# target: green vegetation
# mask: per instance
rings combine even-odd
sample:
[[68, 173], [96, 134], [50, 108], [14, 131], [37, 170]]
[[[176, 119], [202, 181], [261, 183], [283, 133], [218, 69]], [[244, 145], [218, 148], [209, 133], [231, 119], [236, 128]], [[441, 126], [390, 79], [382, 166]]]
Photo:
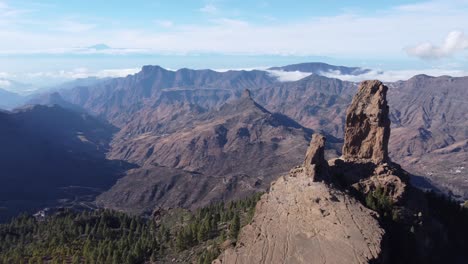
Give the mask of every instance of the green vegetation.
[[365, 204], [367, 204], [365, 205], [373, 210], [378, 212], [384, 216], [390, 215], [391, 214], [393, 205], [392, 200], [386, 193], [384, 189], [385, 188], [379, 187], [375, 190], [370, 192], [366, 195]]
[[158, 222], [109, 210], [102, 210], [78, 212], [67, 211], [61, 212], [40, 221], [29, 215], [22, 215], [5, 224], [0, 225], [0, 263], [42, 263], [46, 261], [52, 263], [140, 263], [184, 256], [183, 251], [193, 251], [197, 254], [185, 254], [195, 256], [198, 263], [209, 263], [220, 254], [218, 247], [227, 237], [236, 239], [241, 226], [250, 222], [256, 203], [262, 194], [256, 194], [245, 199], [228, 203], [217, 203], [193, 212], [178, 212], [176, 219], [163, 220]]

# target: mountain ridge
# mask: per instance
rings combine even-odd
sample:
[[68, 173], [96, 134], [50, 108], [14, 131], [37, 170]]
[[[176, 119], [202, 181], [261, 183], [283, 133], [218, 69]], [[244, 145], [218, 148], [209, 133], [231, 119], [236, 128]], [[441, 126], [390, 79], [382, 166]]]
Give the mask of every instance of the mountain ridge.
[[[226, 103], [240, 97], [244, 88], [250, 88], [253, 98], [270, 112], [286, 115], [304, 127], [325, 132], [339, 138], [344, 137], [344, 112], [357, 88], [355, 83], [313, 74], [298, 81], [282, 82], [265, 72], [257, 71], [241, 71], [217, 72], [210, 70], [197, 70], [181, 69], [177, 71], [166, 70], [159, 66], [145, 66], [143, 72], [124, 78], [118, 78], [105, 81], [95, 86], [82, 86], [61, 93], [63, 98], [110, 122], [121, 129], [118, 138], [123, 139], [122, 134], [133, 136], [144, 133], [158, 131], [165, 134], [170, 127], [177, 127], [170, 122], [177, 122], [177, 115], [187, 115], [194, 116], [217, 109]], [[408, 80], [389, 83], [389, 103], [392, 107], [390, 114], [394, 131], [389, 149], [391, 158], [401, 163], [413, 173], [431, 179], [434, 185], [448, 193], [450, 191], [462, 199], [468, 197], [467, 188], [462, 180], [468, 175], [468, 171], [463, 168], [459, 174], [454, 172], [468, 163], [465, 157], [466, 149], [462, 143], [468, 132], [464, 127], [467, 117], [459, 113], [468, 112], [465, 105], [458, 102], [460, 97], [467, 97], [463, 88], [468, 79], [460, 77], [434, 77], [419, 75]], [[448, 148], [451, 143], [455, 146], [451, 149], [460, 151], [442, 154], [444, 148]], [[445, 89], [443, 94], [437, 89], [439, 85]], [[446, 163], [436, 162], [443, 156]], [[434, 172], [429, 168], [434, 163]], [[439, 99], [445, 97], [439, 105]], [[445, 117], [437, 113], [446, 113]]]

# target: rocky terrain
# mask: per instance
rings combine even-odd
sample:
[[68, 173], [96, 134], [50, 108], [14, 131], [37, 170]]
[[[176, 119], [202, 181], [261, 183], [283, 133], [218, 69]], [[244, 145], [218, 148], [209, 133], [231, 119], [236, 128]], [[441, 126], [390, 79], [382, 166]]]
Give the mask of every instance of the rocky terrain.
[[444, 76], [438, 78], [422, 75], [418, 75], [405, 82], [397, 82], [390, 85], [389, 100], [392, 104], [393, 110], [391, 116], [393, 125], [391, 143], [389, 147], [392, 158], [411, 170], [415, 174], [427, 177], [433, 181], [439, 188], [452, 191], [455, 195], [466, 198], [468, 182], [467, 178], [468, 152], [467, 140], [468, 136], [468, 113], [466, 101], [468, 97], [468, 77], [455, 78]]
[[164, 96], [184, 96], [188, 103], [193, 103], [205, 108], [209, 108], [222, 105], [226, 100], [235, 95], [239, 97], [243, 89], [252, 89], [273, 84], [277, 80], [264, 71], [236, 71], [218, 72], [211, 70], [198, 70], [182, 69], [175, 71], [166, 70], [158, 66], [144, 66], [139, 73], [123, 78], [115, 78], [90, 86], [80, 86], [70, 90], [63, 91], [63, 97], [71, 103], [81, 106], [96, 115], [102, 116], [118, 127], [122, 127], [129, 121], [133, 119], [133, 114], [156, 107]]
[[[211, 200], [237, 198], [250, 191], [265, 189], [279, 173], [284, 173], [301, 159], [312, 131], [319, 131], [327, 134], [328, 142], [335, 151], [327, 151], [327, 158], [336, 157], [341, 151], [339, 138], [345, 138], [346, 109], [357, 89], [357, 84], [314, 74], [297, 81], [282, 82], [267, 71], [222, 71], [181, 69], [173, 72], [157, 66], [145, 66], [140, 73], [123, 78], [109, 79], [65, 89], [42, 97], [36, 102], [56, 104], [76, 112], [86, 111], [113, 124], [119, 130], [112, 139], [107, 157], [133, 163], [141, 168], [126, 172], [127, 177], [102, 197], [101, 201], [114, 208], [153, 208], [159, 200], [165, 205], [197, 206]], [[388, 104], [392, 107], [389, 113], [393, 132], [389, 139], [388, 150], [391, 160], [403, 164], [408, 171], [422, 177], [414, 177], [413, 182], [421, 187], [438, 189], [462, 199], [466, 198], [466, 165], [467, 161], [466, 148], [466, 106], [460, 98], [466, 97], [466, 78], [432, 77], [420, 75], [406, 81], [388, 83]], [[163, 197], [174, 192], [187, 192], [189, 184], [174, 184], [195, 181], [201, 189], [215, 189], [214, 193], [206, 196], [194, 194], [189, 197], [174, 194], [175, 198]], [[273, 70], [294, 71], [334, 70], [330, 66], [312, 63], [287, 66]], [[136, 178], [134, 189], [143, 191], [130, 192], [124, 196], [114, 190], [132, 189], [132, 177]], [[250, 90], [252, 100], [242, 100], [242, 94], [246, 88]], [[224, 181], [222, 187], [212, 183], [212, 177]], [[341, 71], [354, 71], [358, 69], [335, 66]], [[139, 184], [146, 177], [147, 182], [154, 182], [146, 186]], [[135, 206], [138, 201], [146, 201], [144, 207]], [[176, 191], [171, 187], [178, 186], [182, 189]]]
[[317, 177], [323, 177], [324, 168], [318, 168], [325, 160], [320, 160], [324, 154], [324, 138], [315, 134], [307, 156], [314, 155], [318, 158], [306, 159], [304, 166], [293, 169], [288, 175], [282, 177], [273, 183], [268, 194], [265, 194], [257, 204], [256, 213], [251, 224], [243, 228], [236, 248], [227, 249], [220, 258], [213, 263], [368, 263], [379, 258], [381, 251], [381, 245], [384, 233], [372, 211], [366, 208], [358, 201], [344, 192], [334, 189], [322, 182], [317, 182]]
[[220, 109], [197, 114], [193, 112], [189, 115], [181, 115], [175, 110], [166, 125], [163, 119], [161, 127], [155, 126], [141, 134], [126, 133], [127, 127], [118, 133], [112, 144], [111, 158], [126, 160], [141, 166], [141, 168], [132, 170], [107, 192], [98, 198], [98, 202], [107, 207], [136, 211], [144, 209], [152, 211], [156, 206], [171, 207], [198, 207], [214, 201], [227, 200], [245, 196], [256, 191], [265, 190], [273, 179], [283, 173], [303, 158], [299, 155], [306, 150], [311, 131], [285, 116], [271, 113], [258, 104], [251, 98], [250, 91], [245, 90], [241, 98], [232, 101], [220, 107]]
[[[441, 220], [438, 210], [431, 207], [429, 197], [411, 185], [408, 174], [397, 164], [390, 161], [387, 151], [388, 140], [390, 133], [389, 110], [386, 97], [388, 87], [377, 81], [364, 81], [360, 86], [347, 111], [343, 154], [340, 158], [325, 160], [325, 138], [320, 135], [314, 135], [302, 166], [292, 169], [289, 174], [272, 183], [269, 193], [265, 194], [258, 203], [252, 223], [243, 228], [235, 247], [225, 250], [214, 263], [428, 263], [440, 263], [444, 256], [449, 256], [452, 263], [462, 263], [465, 254], [452, 249], [463, 245], [463, 239], [440, 239], [450, 233], [451, 226]], [[374, 210], [366, 209], [364, 205]]]

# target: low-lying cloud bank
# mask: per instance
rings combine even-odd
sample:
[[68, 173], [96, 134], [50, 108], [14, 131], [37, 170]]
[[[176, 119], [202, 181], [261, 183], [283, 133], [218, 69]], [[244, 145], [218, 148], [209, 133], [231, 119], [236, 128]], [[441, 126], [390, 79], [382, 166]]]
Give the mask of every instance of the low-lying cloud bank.
[[[342, 74], [338, 71], [321, 72], [320, 75], [331, 78], [334, 78], [346, 81], [359, 82], [365, 80], [373, 79], [377, 79], [386, 82], [392, 82], [402, 80], [407, 80], [417, 75], [423, 74], [436, 77], [445, 75], [455, 77], [459, 77], [468, 76], [468, 71], [460, 70], [426, 69], [428, 70], [390, 70], [388, 71], [372, 70], [366, 73], [359, 75], [350, 75]], [[302, 72], [296, 71], [292, 72], [280, 71], [271, 71], [270, 69], [269, 73], [274, 76], [278, 78], [278, 80], [285, 82], [290, 81], [297, 81], [311, 75], [311, 73]]]
[[274, 70], [265, 70], [268, 72], [273, 76], [277, 78], [280, 81], [285, 82], [292, 81], [296, 81], [302, 79], [311, 75], [312, 74], [308, 72], [292, 71], [286, 72], [288, 71]]
[[[134, 74], [140, 71], [140, 68], [116, 69], [91, 70], [87, 68], [78, 68], [70, 70], [51, 71], [22, 73], [11, 73], [0, 72], [0, 88], [12, 92], [22, 94], [30, 94], [45, 88], [73, 80], [91, 77], [100, 78], [111, 78], [124, 77], [128, 75]], [[12, 80], [21, 80], [21, 82], [11, 81]]]
[[392, 82], [402, 80], [407, 80], [413, 77], [413, 76], [423, 74], [436, 77], [445, 75], [449, 76], [456, 77], [468, 76], [468, 71], [458, 70], [426, 69], [428, 70], [395, 70], [385, 71], [371, 70], [370, 72], [360, 75], [355, 76], [353, 75], [344, 75], [334, 72], [321, 73], [324, 76], [349, 81], [357, 82], [365, 80], [373, 79], [377, 79], [386, 82]]

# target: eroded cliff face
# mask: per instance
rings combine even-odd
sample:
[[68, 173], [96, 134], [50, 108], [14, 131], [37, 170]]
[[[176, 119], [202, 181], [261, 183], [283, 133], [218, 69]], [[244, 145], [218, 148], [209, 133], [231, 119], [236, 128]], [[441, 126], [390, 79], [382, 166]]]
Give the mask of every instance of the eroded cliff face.
[[[386, 99], [387, 87], [378, 81], [366, 81], [360, 84], [359, 89], [347, 111], [343, 156], [327, 162], [324, 157], [325, 138], [321, 135], [315, 134], [307, 151], [304, 164], [290, 171], [288, 175], [282, 177], [271, 185], [270, 192], [264, 195], [258, 205], [252, 223], [243, 228], [236, 247], [225, 251], [215, 263], [379, 263], [384, 262], [382, 243], [385, 232], [379, 223], [377, 213], [365, 207], [358, 199], [378, 189], [391, 199], [391, 204], [400, 205], [406, 204], [405, 197], [408, 187], [408, 174], [398, 165], [391, 162], [388, 157], [388, 142], [390, 135], [390, 121], [388, 117], [389, 110]], [[346, 192], [354, 188], [356, 199]], [[400, 206], [411, 216], [412, 211], [404, 206]]]

